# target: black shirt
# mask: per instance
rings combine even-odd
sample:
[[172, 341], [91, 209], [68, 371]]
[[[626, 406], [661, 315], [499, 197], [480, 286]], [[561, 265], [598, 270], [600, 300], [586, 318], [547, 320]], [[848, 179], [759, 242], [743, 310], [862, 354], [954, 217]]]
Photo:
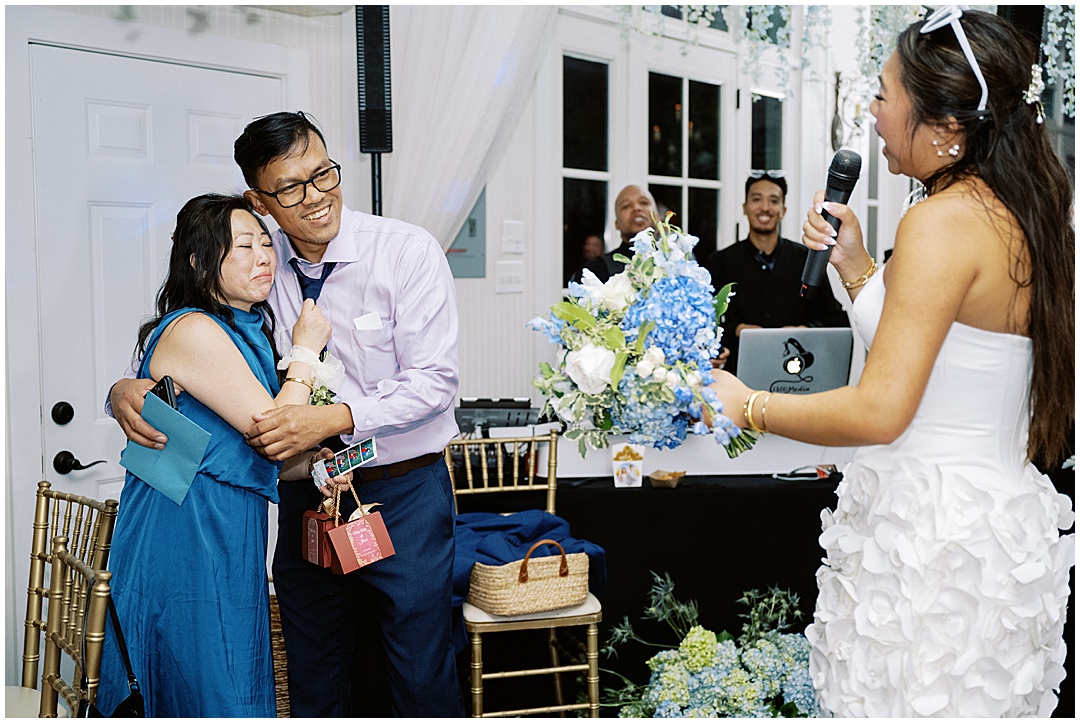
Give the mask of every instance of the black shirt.
[[739, 342], [734, 332], [740, 323], [770, 328], [790, 326], [827, 327], [846, 327], [850, 325], [846, 312], [827, 287], [810, 300], [800, 297], [801, 277], [808, 251], [803, 245], [781, 238], [771, 256], [765, 256], [747, 238], [714, 253], [707, 264], [716, 292], [729, 282], [735, 282], [734, 292], [724, 318], [724, 332], [721, 343], [732, 351], [724, 369], [736, 373]]

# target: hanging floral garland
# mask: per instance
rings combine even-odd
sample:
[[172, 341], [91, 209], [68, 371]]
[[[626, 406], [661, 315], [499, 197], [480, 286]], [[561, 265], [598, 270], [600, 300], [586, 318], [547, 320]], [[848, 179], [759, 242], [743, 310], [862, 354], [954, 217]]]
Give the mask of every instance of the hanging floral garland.
[[1063, 111], [1071, 118], [1075, 118], [1075, 72], [1074, 67], [1075, 33], [1072, 9], [1059, 5], [1047, 6], [1045, 25], [1045, 40], [1042, 46], [1042, 51], [1045, 56], [1044, 70], [1048, 84], [1057, 84], [1061, 91]]
[[[686, 56], [691, 45], [697, 45], [700, 30], [712, 27], [721, 10], [721, 5], [697, 5], [675, 6], [647, 5], [643, 6], [617, 6], [616, 11], [619, 18], [623, 37], [627, 37], [631, 31], [660, 38], [668, 34], [668, 23], [681, 24], [685, 30], [684, 39], [680, 50], [682, 55]], [[663, 7], [673, 7], [678, 13], [678, 17], [664, 14]]]

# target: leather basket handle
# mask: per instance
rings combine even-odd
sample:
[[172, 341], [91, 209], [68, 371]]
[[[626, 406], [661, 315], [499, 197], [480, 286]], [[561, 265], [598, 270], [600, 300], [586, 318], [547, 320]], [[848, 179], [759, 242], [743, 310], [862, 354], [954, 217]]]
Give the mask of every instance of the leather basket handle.
[[561, 556], [561, 560], [559, 572], [560, 577], [568, 577], [569, 571], [566, 554], [561, 544], [554, 540], [550, 539], [542, 539], [533, 544], [529, 549], [522, 562], [519, 573], [519, 583], [526, 583], [529, 579], [527, 566], [530, 557], [537, 547], [543, 544], [553, 544], [559, 549]]

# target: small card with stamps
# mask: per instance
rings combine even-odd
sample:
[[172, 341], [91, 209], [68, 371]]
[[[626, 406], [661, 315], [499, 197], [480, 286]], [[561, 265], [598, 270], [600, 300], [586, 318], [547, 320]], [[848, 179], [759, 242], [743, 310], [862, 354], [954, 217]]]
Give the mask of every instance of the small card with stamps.
[[349, 472], [358, 467], [368, 464], [377, 458], [377, 452], [374, 438], [369, 438], [346, 448], [336, 453], [334, 459], [318, 460], [313, 468], [312, 475], [316, 483], [320, 486], [325, 485], [330, 479]]

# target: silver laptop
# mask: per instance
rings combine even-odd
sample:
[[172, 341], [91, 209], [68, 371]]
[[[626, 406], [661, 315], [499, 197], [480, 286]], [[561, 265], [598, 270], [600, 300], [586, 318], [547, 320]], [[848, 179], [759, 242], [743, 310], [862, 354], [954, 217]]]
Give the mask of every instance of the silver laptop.
[[853, 334], [850, 328], [780, 328], [776, 329], [745, 329], [740, 336], [737, 377], [751, 388], [774, 392], [807, 394], [830, 390], [848, 384], [852, 356]]

